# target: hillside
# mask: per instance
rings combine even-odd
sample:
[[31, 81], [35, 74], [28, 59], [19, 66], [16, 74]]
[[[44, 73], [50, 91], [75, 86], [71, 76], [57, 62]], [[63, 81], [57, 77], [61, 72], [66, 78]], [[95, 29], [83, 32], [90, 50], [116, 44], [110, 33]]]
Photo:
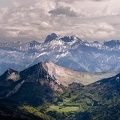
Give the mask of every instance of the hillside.
[[[8, 116], [13, 119], [13, 114], [15, 114], [15, 120], [20, 114], [23, 119], [35, 118], [33, 117], [40, 119], [51, 119], [62, 120], [60, 119], [67, 120], [67, 119], [74, 120], [89, 120], [93, 119], [100, 120], [102, 119], [105, 120], [109, 117], [109, 120], [118, 120], [120, 113], [119, 109], [120, 105], [120, 74], [113, 76], [115, 73], [86, 73], [73, 71], [56, 65], [49, 61], [47, 62], [41, 62], [35, 65], [20, 72], [18, 72], [12, 69], [8, 69], [0, 78], [0, 99], [1, 97], [0, 103], [1, 107], [0, 108], [0, 115], [7, 119], [7, 115]], [[102, 81], [97, 79], [102, 78]], [[105, 76], [110, 78], [103, 78]]]

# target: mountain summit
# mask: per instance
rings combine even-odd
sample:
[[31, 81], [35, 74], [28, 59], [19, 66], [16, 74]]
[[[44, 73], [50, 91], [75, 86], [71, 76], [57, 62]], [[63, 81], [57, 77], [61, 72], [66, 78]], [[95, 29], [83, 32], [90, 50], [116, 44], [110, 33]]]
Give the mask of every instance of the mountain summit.
[[[47, 62], [41, 62], [21, 72], [20, 73], [21, 78], [26, 79], [28, 75], [29, 76], [35, 75], [36, 76], [36, 80], [39, 80], [40, 79], [43, 83], [42, 79], [51, 80], [49, 79], [53, 80], [59, 85], [67, 86], [73, 82], [82, 83], [80, 84], [86, 85], [94, 82], [100, 79], [99, 77], [97, 78], [95, 78], [95, 75], [91, 73], [90, 74], [88, 73], [73, 71], [69, 69], [59, 66], [55, 64], [50, 61], [45, 61]], [[55, 88], [54, 86], [53, 88]]]
[[53, 33], [52, 34], [47, 36], [45, 40], [46, 43], [56, 39], [58, 36], [57, 34]]

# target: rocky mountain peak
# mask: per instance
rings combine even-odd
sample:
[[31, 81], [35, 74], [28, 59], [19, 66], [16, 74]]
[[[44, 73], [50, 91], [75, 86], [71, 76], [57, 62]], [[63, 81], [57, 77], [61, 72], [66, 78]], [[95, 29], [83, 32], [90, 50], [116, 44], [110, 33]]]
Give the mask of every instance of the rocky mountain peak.
[[20, 79], [19, 72], [14, 70], [10, 68], [1, 76], [2, 81], [3, 80], [11, 80], [16, 81]]
[[48, 35], [45, 40], [45, 43], [49, 42], [57, 38], [59, 36], [57, 34], [53, 33], [49, 35]]
[[65, 36], [59, 39], [63, 40], [61, 41], [67, 42], [71, 42], [75, 40], [80, 40], [78, 37], [74, 36]]
[[90, 84], [91, 82], [95, 81], [97, 81], [93, 79], [93, 75], [92, 77], [91, 75], [86, 73], [73, 71], [69, 69], [59, 66], [55, 64], [50, 61], [45, 61], [47, 62], [41, 62], [40, 61], [39, 66], [42, 66], [42, 68], [45, 72], [47, 75], [47, 77], [50, 76], [48, 77], [56, 81], [56, 83], [60, 85], [60, 84], [64, 86], [68, 86], [70, 84], [74, 82], [80, 83], [84, 85]]
[[40, 45], [40, 43], [38, 41], [34, 40], [32, 42], [31, 40], [28, 44], [30, 45], [28, 46], [32, 46], [31, 47], [36, 45]]
[[104, 42], [104, 45], [109, 47], [112, 48], [120, 46], [120, 40], [110, 40], [112, 41], [108, 41]]

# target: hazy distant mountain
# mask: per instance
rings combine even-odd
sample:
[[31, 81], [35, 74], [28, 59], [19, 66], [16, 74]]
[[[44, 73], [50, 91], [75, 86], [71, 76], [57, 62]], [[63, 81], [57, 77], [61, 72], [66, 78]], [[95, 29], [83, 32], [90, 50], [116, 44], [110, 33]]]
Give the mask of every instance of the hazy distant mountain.
[[61, 36], [54, 34], [56, 33], [51, 33], [53, 34], [47, 36], [45, 41], [42, 43], [36, 42], [38, 41], [33, 41], [26, 43], [0, 43], [0, 58], [1, 56], [0, 63], [0, 73], [2, 73], [9, 68], [11, 68], [15, 69], [19, 71], [24, 69], [30, 66], [38, 63], [41, 61], [47, 61], [49, 60], [61, 66], [72, 69], [72, 70], [92, 72], [100, 72], [119, 71], [120, 69], [120, 40], [113, 40], [100, 43], [97, 41], [90, 43], [79, 38], [75, 36]]

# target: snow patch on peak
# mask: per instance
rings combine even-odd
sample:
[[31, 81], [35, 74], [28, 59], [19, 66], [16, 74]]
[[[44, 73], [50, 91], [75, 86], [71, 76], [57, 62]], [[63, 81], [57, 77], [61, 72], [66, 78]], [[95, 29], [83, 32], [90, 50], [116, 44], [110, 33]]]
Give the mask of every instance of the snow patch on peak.
[[68, 51], [61, 54], [56, 56], [56, 58], [61, 58], [66, 56], [70, 53], [68, 52]]

